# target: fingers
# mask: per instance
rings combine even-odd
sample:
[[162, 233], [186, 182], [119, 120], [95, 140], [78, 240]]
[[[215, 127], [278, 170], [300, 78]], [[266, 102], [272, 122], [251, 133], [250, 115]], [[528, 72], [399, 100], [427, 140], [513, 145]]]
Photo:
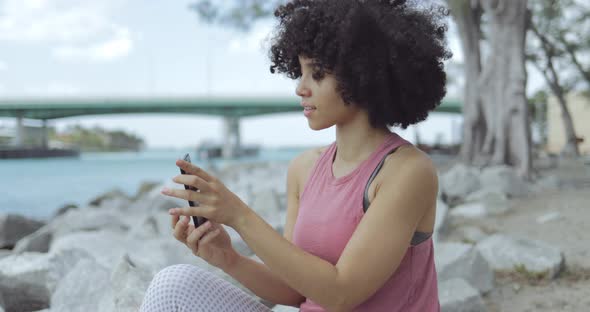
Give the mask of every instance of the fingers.
[[195, 216], [204, 217], [208, 219], [211, 219], [211, 208], [207, 207], [199, 206], [195, 206], [197, 207], [193, 207], [173, 208], [169, 209], [169, 214], [174, 215]]
[[176, 163], [177, 166], [184, 170], [189, 174], [195, 175], [201, 178], [207, 182], [211, 182], [215, 180], [215, 178], [202, 169], [194, 165], [183, 160], [177, 160]]
[[174, 234], [173, 234], [176, 239], [182, 242], [186, 242], [187, 236], [187, 230], [189, 222], [189, 218], [187, 215], [178, 222], [176, 224], [174, 228]]
[[181, 175], [176, 176], [171, 180], [179, 184], [187, 185], [194, 189], [195, 188], [201, 190], [201, 192], [205, 192], [209, 190], [210, 188], [208, 182], [198, 176], [185, 174], [181, 174]]
[[212, 222], [208, 221], [203, 224], [192, 231], [187, 238], [187, 243], [195, 253], [197, 252], [198, 248], [199, 240], [200, 240], [202, 236], [204, 236], [211, 227], [211, 223]]
[[172, 215], [171, 222], [173, 224], [171, 224], [173, 231], [175, 228], [177, 223], [178, 223], [180, 216], [178, 215]]
[[201, 204], [210, 204], [211, 202], [210, 196], [193, 190], [177, 189], [170, 189], [165, 187], [160, 192], [165, 195], [174, 197], [191, 201], [195, 201]]
[[217, 229], [207, 232], [206, 234], [199, 242], [200, 245], [203, 246], [207, 244], [215, 238], [221, 231], [218, 227]]

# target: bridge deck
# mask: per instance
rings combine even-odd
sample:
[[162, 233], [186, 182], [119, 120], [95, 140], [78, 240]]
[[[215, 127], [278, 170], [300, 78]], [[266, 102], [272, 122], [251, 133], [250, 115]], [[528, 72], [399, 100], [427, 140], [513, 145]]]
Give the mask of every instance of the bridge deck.
[[[99, 97], [77, 98], [8, 98], [0, 99], [0, 117], [21, 117], [35, 119], [55, 119], [75, 116], [109, 114], [152, 113], [187, 113], [220, 116], [243, 117], [276, 113], [301, 111], [300, 100], [296, 97], [275, 97], [261, 96], [257, 97], [247, 96], [221, 97]], [[435, 111], [440, 112], [461, 113], [462, 104], [458, 101], [446, 100]]]

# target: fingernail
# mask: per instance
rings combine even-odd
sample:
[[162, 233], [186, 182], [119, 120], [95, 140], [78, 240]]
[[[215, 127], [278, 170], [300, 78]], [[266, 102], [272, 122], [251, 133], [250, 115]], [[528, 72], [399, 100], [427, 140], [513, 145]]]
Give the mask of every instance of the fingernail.
[[167, 188], [163, 188], [161, 191], [161, 192], [166, 194], [170, 192], [171, 191]]
[[176, 214], [176, 209], [169, 209], [169, 214]]

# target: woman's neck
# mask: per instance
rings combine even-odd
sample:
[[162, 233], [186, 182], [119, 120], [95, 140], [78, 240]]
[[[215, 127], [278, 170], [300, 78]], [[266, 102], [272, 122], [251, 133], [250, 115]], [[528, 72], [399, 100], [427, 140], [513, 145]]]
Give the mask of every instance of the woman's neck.
[[391, 133], [388, 128], [381, 129], [377, 129], [370, 127], [355, 127], [351, 126], [337, 126], [336, 131], [336, 138], [337, 150], [335, 159], [342, 163], [353, 164], [360, 162], [367, 158], [374, 150], [380, 146], [383, 142]]

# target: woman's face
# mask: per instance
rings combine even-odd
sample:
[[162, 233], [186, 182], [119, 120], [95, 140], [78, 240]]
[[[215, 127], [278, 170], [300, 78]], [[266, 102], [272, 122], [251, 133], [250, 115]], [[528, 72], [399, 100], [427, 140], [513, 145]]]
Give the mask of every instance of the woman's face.
[[346, 105], [336, 90], [337, 82], [333, 75], [329, 73], [325, 73], [324, 77], [319, 80], [313, 78], [314, 69], [312, 67], [311, 59], [300, 56], [299, 59], [302, 75], [299, 80], [295, 93], [303, 99], [301, 104], [305, 106], [304, 113], [307, 118], [310, 128], [314, 130], [320, 130], [328, 128], [334, 125], [344, 124], [353, 119], [360, 110], [352, 105]]

